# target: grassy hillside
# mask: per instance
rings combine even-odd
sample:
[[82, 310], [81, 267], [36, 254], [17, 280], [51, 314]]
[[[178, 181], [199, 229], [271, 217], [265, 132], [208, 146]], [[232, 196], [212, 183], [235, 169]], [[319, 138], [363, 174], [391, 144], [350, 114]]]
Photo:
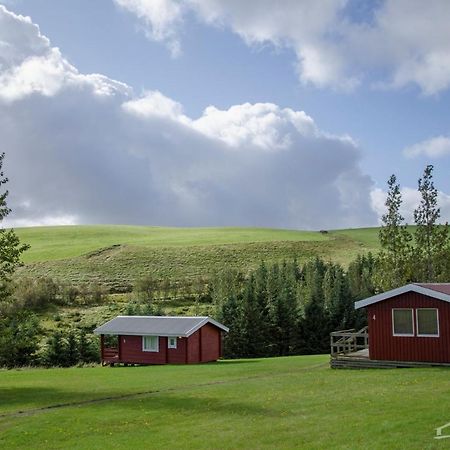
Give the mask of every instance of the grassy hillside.
[[179, 280], [203, 277], [226, 266], [246, 271], [257, 266], [263, 260], [270, 262], [296, 258], [301, 262], [316, 256], [346, 264], [359, 253], [377, 249], [377, 228], [331, 231], [326, 234], [310, 231], [281, 230], [260, 228], [171, 228], [124, 226], [71, 226], [67, 227], [43, 227], [18, 229], [17, 231], [23, 242], [31, 243], [31, 248], [24, 256], [25, 266], [20, 273], [40, 276], [44, 275], [77, 283], [100, 282], [115, 291], [127, 291], [137, 278], [149, 273], [157, 277]]
[[448, 422], [448, 405], [450, 401], [450, 380], [448, 369], [338, 370], [328, 369], [328, 356], [304, 356], [300, 357], [226, 361], [207, 365], [110, 368], [37, 369], [0, 371], [0, 447], [7, 449], [53, 449], [60, 448], [99, 449], [107, 447], [120, 449], [169, 448], [271, 449], [275, 448], [354, 449], [359, 448], [382, 449], [444, 449], [449, 442], [434, 440], [435, 428]]

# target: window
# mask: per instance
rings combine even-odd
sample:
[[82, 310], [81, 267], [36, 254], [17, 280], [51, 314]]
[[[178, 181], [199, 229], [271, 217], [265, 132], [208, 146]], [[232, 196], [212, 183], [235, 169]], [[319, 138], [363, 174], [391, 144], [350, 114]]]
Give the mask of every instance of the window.
[[159, 340], [158, 336], [144, 336], [142, 337], [143, 347], [143, 351], [154, 352], [159, 352]]
[[414, 336], [413, 313], [413, 309], [392, 309], [393, 325], [393, 336]]
[[439, 337], [439, 331], [438, 310], [433, 308], [422, 308], [416, 310], [417, 328], [417, 335], [420, 336]]
[[177, 347], [177, 338], [175, 337], [169, 337], [168, 340], [168, 348], [171, 349], [176, 349]]

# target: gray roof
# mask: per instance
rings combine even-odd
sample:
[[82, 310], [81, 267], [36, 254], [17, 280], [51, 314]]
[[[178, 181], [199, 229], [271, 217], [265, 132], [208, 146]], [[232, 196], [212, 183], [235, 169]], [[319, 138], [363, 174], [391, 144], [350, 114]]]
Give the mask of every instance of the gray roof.
[[115, 318], [95, 329], [94, 333], [98, 334], [125, 335], [150, 335], [165, 336], [188, 337], [200, 328], [209, 323], [228, 333], [228, 328], [216, 321], [208, 317], [184, 317], [162, 316], [119, 316]]
[[355, 309], [363, 308], [372, 304], [377, 303], [407, 292], [415, 292], [450, 303], [450, 294], [446, 292], [450, 290], [448, 282], [439, 284], [435, 283], [412, 283], [365, 299], [355, 302]]

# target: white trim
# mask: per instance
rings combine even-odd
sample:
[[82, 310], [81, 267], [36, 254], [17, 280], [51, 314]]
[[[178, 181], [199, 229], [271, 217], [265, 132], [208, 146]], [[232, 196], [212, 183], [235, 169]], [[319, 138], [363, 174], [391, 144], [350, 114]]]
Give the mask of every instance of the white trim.
[[[414, 311], [414, 308], [392, 308], [392, 332], [393, 336], [400, 337], [414, 337], [415, 335]], [[396, 310], [404, 310], [411, 311], [411, 316], [412, 334], [408, 333], [395, 333], [394, 312], [394, 311], [398, 311]]]
[[[416, 325], [417, 337], [440, 337], [439, 315], [439, 311], [438, 308], [416, 308]], [[432, 310], [436, 311], [437, 327], [438, 334], [419, 334], [418, 314], [419, 309], [420, 310]]]
[[[169, 336], [167, 339], [167, 345], [168, 349], [177, 349], [177, 337], [175, 337]], [[174, 343], [173, 345], [170, 343], [171, 339], [174, 339]]]
[[[142, 338], [142, 351], [145, 352], [151, 352], [158, 353], [159, 351], [159, 336], [151, 335], [143, 335]], [[155, 337], [156, 339], [156, 349], [145, 348], [145, 338], [147, 337]]]
[[370, 305], [376, 303], [383, 301], [392, 297], [400, 295], [407, 292], [415, 292], [450, 303], [450, 295], [439, 292], [438, 291], [414, 284], [410, 284], [403, 286], [362, 300], [355, 302], [355, 309], [359, 309]]
[[188, 337], [192, 335], [194, 333], [199, 329], [208, 323], [210, 323], [213, 325], [226, 332], [229, 332], [229, 328], [212, 319], [208, 317], [205, 317], [204, 319], [189, 330], [186, 332], [185, 336]]

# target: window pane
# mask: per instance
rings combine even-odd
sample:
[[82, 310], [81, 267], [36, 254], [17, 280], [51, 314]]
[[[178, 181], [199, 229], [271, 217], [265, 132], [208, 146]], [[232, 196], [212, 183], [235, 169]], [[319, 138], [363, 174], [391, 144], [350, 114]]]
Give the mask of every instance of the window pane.
[[158, 337], [156, 336], [144, 336], [144, 350], [154, 351], [158, 351]]
[[417, 309], [417, 315], [418, 335], [438, 335], [438, 324], [437, 309]]
[[394, 330], [394, 334], [408, 334], [413, 335], [412, 309], [393, 309]]

